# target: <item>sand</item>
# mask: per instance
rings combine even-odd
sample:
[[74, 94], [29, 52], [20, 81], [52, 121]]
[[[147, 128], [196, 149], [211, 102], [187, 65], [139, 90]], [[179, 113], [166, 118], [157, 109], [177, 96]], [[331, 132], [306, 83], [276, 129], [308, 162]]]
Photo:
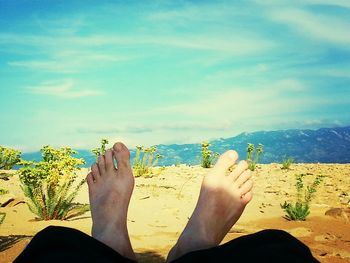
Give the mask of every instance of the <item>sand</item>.
[[[242, 217], [226, 236], [223, 242], [257, 231], [270, 228], [281, 229], [287, 231], [309, 246], [314, 256], [321, 262], [350, 262], [350, 212], [349, 208], [350, 194], [350, 164], [293, 164], [291, 170], [282, 170], [279, 164], [259, 165], [254, 173], [255, 186], [253, 199], [246, 209]], [[134, 193], [130, 205], [128, 221], [128, 227], [134, 249], [140, 262], [164, 262], [167, 254], [176, 241], [192, 212], [197, 201], [202, 177], [211, 169], [205, 169], [198, 166], [189, 166], [182, 165], [163, 168], [155, 168], [154, 172], [156, 176], [149, 178], [136, 178]], [[49, 225], [59, 225], [78, 229], [90, 235], [91, 223], [90, 212], [68, 221], [34, 221], [35, 215], [30, 212], [25, 203], [19, 202], [19, 204], [0, 208], [0, 212], [6, 212], [6, 218], [0, 226], [0, 262], [11, 262], [19, 254], [34, 234]], [[311, 213], [306, 221], [289, 221], [283, 218], [284, 212], [280, 207], [280, 203], [295, 200], [295, 174], [307, 173], [311, 179], [313, 175], [320, 174], [326, 175], [316, 194], [311, 206]], [[0, 179], [0, 187], [9, 190], [8, 194], [0, 196], [0, 204], [12, 197], [20, 201], [24, 199], [16, 174], [7, 181]], [[84, 185], [77, 198], [79, 203], [88, 203], [87, 185]], [[324, 213], [331, 208], [343, 208], [341, 216], [329, 216]], [[86, 175], [87, 169], [80, 172], [82, 178]]]

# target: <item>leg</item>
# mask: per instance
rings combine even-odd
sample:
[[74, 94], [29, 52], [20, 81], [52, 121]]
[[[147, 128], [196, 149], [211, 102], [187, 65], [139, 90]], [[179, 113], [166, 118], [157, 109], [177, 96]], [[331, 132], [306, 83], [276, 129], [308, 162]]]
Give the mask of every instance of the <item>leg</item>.
[[312, 262], [318, 262], [312, 255], [308, 247], [285, 231], [277, 230], [266, 230], [253, 234], [244, 236], [233, 240], [219, 246], [207, 249], [190, 252], [175, 260], [174, 263], [207, 262], [240, 262], [244, 263], [257, 262], [283, 262], [287, 263]]
[[[92, 166], [92, 171], [88, 174], [87, 179], [89, 190], [89, 196], [93, 223], [92, 230], [92, 236], [96, 239], [110, 247], [122, 255], [131, 259], [136, 260], [130, 241], [127, 228], [127, 216], [128, 208], [134, 185], [134, 179], [130, 163], [130, 155], [129, 151], [125, 145], [121, 143], [117, 143], [113, 146], [113, 150], [107, 150], [106, 153], [98, 158], [98, 162]], [[113, 155], [116, 160], [118, 168], [115, 168], [114, 164]]]
[[251, 191], [253, 184], [247, 162], [241, 161], [231, 173], [227, 173], [228, 169], [238, 160], [238, 154], [234, 151], [229, 151], [221, 155], [213, 169], [203, 180], [198, 201], [195, 209], [189, 221], [176, 244], [171, 250], [168, 256], [167, 262], [173, 261], [185, 254], [193, 251], [206, 249], [218, 246], [227, 233], [240, 217], [245, 207], [252, 197]]
[[[61, 227], [49, 227], [39, 233], [35, 236], [27, 247], [15, 261], [16, 262], [97, 262], [135, 262], [136, 258], [131, 246], [127, 228], [127, 217], [128, 207], [134, 185], [134, 179], [130, 164], [130, 153], [124, 144], [120, 143], [116, 143], [111, 150], [106, 151], [105, 155], [99, 157], [98, 162], [92, 166], [92, 171], [87, 176], [87, 181], [89, 188], [89, 196], [93, 223], [92, 232], [93, 238], [77, 230]], [[115, 168], [113, 157], [117, 160], [118, 169]]]
[[26, 263], [33, 262], [40, 263], [51, 262], [55, 263], [68, 262], [95, 262], [110, 263], [114, 262], [125, 263], [131, 263], [136, 262], [122, 256], [111, 248], [87, 235], [86, 234], [74, 229], [63, 227], [53, 226], [49, 226], [35, 235], [34, 237], [22, 253], [15, 259], [14, 263]]

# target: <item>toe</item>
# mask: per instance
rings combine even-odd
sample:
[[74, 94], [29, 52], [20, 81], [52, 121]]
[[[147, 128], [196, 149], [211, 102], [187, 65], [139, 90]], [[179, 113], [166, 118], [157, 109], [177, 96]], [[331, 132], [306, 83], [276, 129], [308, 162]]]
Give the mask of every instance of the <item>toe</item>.
[[238, 187], [240, 187], [247, 181], [252, 177], [252, 174], [250, 170], [248, 170], [244, 171], [241, 175], [240, 174], [234, 183]]
[[240, 161], [237, 166], [230, 174], [230, 175], [234, 181], [245, 171], [248, 169], [248, 163], [244, 160], [242, 161]]
[[113, 157], [113, 153], [111, 149], [110, 149], [106, 151], [105, 156], [105, 163], [106, 167], [105, 167], [107, 171], [110, 171], [115, 169]]
[[220, 156], [217, 162], [214, 167], [214, 169], [216, 169], [220, 171], [225, 173], [232, 165], [234, 165], [238, 158], [238, 155], [236, 151], [230, 150]]
[[253, 181], [250, 179], [246, 181], [240, 188], [240, 192], [241, 196], [242, 196], [251, 191], [253, 187]]
[[100, 176], [100, 172], [97, 164], [95, 163], [94, 163], [91, 168], [91, 172], [94, 180], [97, 181], [99, 180]]
[[130, 153], [127, 147], [122, 143], [119, 142], [114, 144], [113, 149], [114, 156], [117, 162], [117, 164], [118, 170], [129, 169], [131, 169], [130, 162]]
[[94, 180], [92, 173], [91, 172], [87, 175], [86, 179], [90, 192], [93, 188], [95, 183]]
[[104, 175], [106, 172], [105, 156], [104, 155], [100, 155], [98, 158], [98, 162], [97, 162], [100, 173], [100, 175]]
[[248, 192], [243, 196], [241, 197], [243, 198], [241, 198], [244, 203], [246, 204], [250, 202], [253, 196], [251, 191], [249, 192]]

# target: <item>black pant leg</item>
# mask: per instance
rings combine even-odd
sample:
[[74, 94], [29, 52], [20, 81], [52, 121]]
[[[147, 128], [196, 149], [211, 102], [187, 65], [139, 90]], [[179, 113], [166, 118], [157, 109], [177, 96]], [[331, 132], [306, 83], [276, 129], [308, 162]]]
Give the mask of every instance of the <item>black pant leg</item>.
[[260, 262], [276, 262], [291, 263], [314, 262], [318, 262], [312, 255], [309, 248], [300, 241], [284, 231], [278, 230], [265, 230], [249, 235], [243, 236], [216, 247], [208, 249], [191, 252], [172, 262], [173, 263], [202, 262], [233, 262], [237, 263]]
[[80, 231], [74, 229], [63, 227], [53, 226], [49, 226], [35, 235], [31, 241], [21, 254], [15, 259], [14, 263], [26, 263], [35, 262], [39, 263], [46, 262], [98, 262], [105, 263], [114, 262], [131, 263], [136, 262], [122, 256], [111, 248], [86, 234]]

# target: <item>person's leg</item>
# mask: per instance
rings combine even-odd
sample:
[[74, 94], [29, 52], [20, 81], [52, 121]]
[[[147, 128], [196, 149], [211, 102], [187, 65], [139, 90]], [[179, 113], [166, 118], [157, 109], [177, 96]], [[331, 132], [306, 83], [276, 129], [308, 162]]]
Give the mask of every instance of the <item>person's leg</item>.
[[[100, 156], [97, 163], [92, 166], [92, 171], [87, 176], [87, 180], [89, 188], [89, 196], [93, 223], [92, 230], [92, 237], [107, 245], [122, 255], [131, 259], [136, 260], [130, 241], [127, 228], [127, 216], [128, 208], [134, 185], [134, 178], [130, 162], [130, 152], [124, 144], [117, 143], [113, 146], [113, 150], [107, 150], [105, 154]], [[115, 168], [113, 155], [117, 162], [117, 169]]]
[[[73, 261], [78, 262], [134, 262], [136, 258], [130, 243], [127, 227], [127, 217], [128, 207], [134, 185], [134, 179], [130, 163], [130, 155], [129, 151], [125, 145], [121, 143], [116, 143], [111, 150], [106, 151], [105, 155], [99, 157], [98, 162], [92, 166], [91, 172], [87, 176], [87, 181], [89, 189], [89, 197], [93, 223], [92, 230], [92, 234], [93, 238], [77, 230], [60, 227], [49, 227], [37, 234], [32, 240], [27, 247], [14, 262], [69, 262]], [[114, 165], [114, 159], [116, 159], [118, 169]]]
[[195, 209], [189, 221], [176, 244], [171, 250], [167, 258], [167, 262], [181, 263], [192, 262], [307, 262], [316, 262], [307, 246], [286, 232], [278, 230], [265, 230], [251, 235], [247, 235], [236, 239], [219, 246], [224, 237], [240, 217], [245, 207], [252, 198], [251, 192], [253, 184], [251, 180], [251, 174], [245, 161], [241, 161], [233, 171], [229, 174], [227, 171], [236, 161], [238, 157], [237, 153], [233, 151], [228, 151], [221, 156], [212, 170], [203, 180], [198, 201]]
[[29, 263], [33, 262], [38, 263], [44, 263], [48, 262], [52, 263], [73, 262], [80, 262], [113, 263], [117, 262], [122, 263], [133, 263], [134, 261], [124, 257], [111, 248], [95, 239], [78, 230], [70, 228], [55, 226], [49, 226], [35, 235], [31, 241], [21, 254], [14, 260], [14, 263]]
[[287, 263], [314, 262], [318, 262], [312, 255], [308, 247], [298, 240], [286, 232], [281, 230], [264, 230], [257, 233], [240, 237], [219, 246], [213, 247], [208, 249], [192, 251], [171, 262], [174, 263], [207, 262], [238, 262], [242, 263], [259, 262], [282, 262]]
[[194, 211], [179, 239], [168, 255], [167, 262], [172, 261], [188, 253], [193, 251], [206, 249], [218, 246], [232, 226], [237, 222], [247, 204], [252, 198], [251, 190], [253, 186], [251, 178], [251, 173], [248, 169], [248, 165], [246, 161], [240, 161], [232, 172], [228, 173], [228, 169], [237, 162], [238, 156], [236, 152], [231, 150], [220, 156], [216, 164], [209, 174], [204, 177], [202, 184], [198, 201]]

